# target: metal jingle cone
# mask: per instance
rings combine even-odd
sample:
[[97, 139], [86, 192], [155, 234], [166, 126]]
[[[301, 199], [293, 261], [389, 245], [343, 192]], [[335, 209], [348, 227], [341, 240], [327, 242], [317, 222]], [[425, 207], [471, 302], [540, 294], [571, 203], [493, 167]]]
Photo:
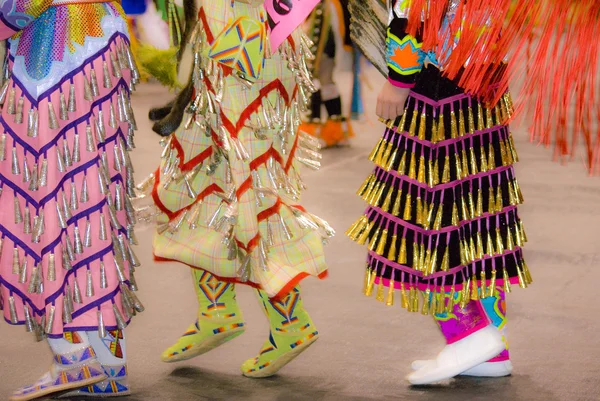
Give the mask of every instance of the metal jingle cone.
[[61, 150], [59, 146], [56, 146], [55, 149], [56, 149], [57, 159], [57, 168], [59, 172], [64, 173], [66, 170], [65, 165], [64, 158], [62, 154]]
[[87, 175], [84, 175], [83, 179], [82, 186], [80, 194], [80, 202], [83, 203], [87, 203], [89, 200], [89, 194], [87, 180]]
[[106, 137], [105, 134], [105, 130], [103, 114], [102, 110], [98, 110], [98, 116], [94, 119], [96, 128], [96, 136], [97, 141], [99, 144], [104, 142]]
[[100, 226], [99, 239], [103, 241], [104, 241], [108, 239], [107, 234], [106, 224], [105, 220], [104, 215], [103, 213], [100, 213]]
[[120, 259], [120, 255], [116, 252], [114, 252], [113, 255], [113, 259], [115, 264], [117, 275], [119, 279], [119, 282], [123, 283], [123, 282], [127, 281], [127, 277], [125, 275], [123, 263], [122, 259]]
[[84, 237], [83, 245], [88, 248], [92, 246], [91, 231], [91, 223], [89, 219], [87, 219], [86, 223], [86, 227]]
[[[37, 284], [37, 277], [39, 269], [38, 265], [36, 265], [32, 268], [32, 272], [29, 278], [28, 293], [32, 294], [36, 292]], [[27, 263], [27, 259], [25, 259], [24, 262], [23, 267], [23, 271], [26, 271]], [[26, 278], [25, 281], [26, 283]]]
[[14, 198], [14, 216], [15, 224], [20, 224], [23, 220], [20, 203], [18, 196], [15, 193]]
[[101, 162], [99, 162], [98, 167], [98, 186], [101, 194], [106, 195], [108, 191], [107, 190], [107, 185], [105, 181], [104, 176], [103, 169], [101, 165]]
[[17, 124], [22, 124], [24, 120], [24, 98], [22, 97], [18, 99], [16, 110], [14, 121]]
[[77, 111], [76, 100], [76, 96], [75, 85], [71, 84], [69, 89], [69, 93], [68, 106], [67, 108], [68, 112], [72, 112], [73, 113]]
[[97, 309], [98, 329], [98, 334], [100, 338], [106, 338], [107, 336], [107, 331], [105, 326], [103, 317], [101, 309]]
[[109, 73], [107, 61], [103, 61], [102, 67], [103, 77], [103, 87], [106, 89], [110, 89], [112, 86], [112, 81]]
[[50, 334], [52, 333], [53, 325], [54, 325], [55, 313], [55, 307], [54, 305], [50, 305], [47, 314], [46, 313], [47, 319], [46, 324], [44, 329], [45, 333]]
[[126, 149], [126, 145], [121, 137], [118, 138], [119, 147], [118, 147], [121, 166], [125, 166], [133, 171], [133, 165], [128, 157], [128, 153]]
[[116, 143], [113, 147], [113, 169], [120, 172], [122, 168], [121, 160], [120, 156], [120, 152], [118, 148], [119, 147]]
[[59, 202], [56, 202], [57, 215], [58, 219], [59, 227], [62, 229], [66, 229], [67, 227], [67, 222], [63, 213], [63, 210], [60, 205]]
[[120, 183], [117, 183], [115, 187], [115, 199], [114, 203], [116, 211], [122, 211], [124, 208], [123, 192], [122, 187]]
[[72, 162], [77, 163], [81, 161], [80, 150], [80, 144], [79, 135], [77, 132], [74, 137], [74, 141], [72, 157]]
[[16, 309], [15, 300], [13, 296], [11, 296], [13, 295], [9, 296], [9, 309], [10, 319], [11, 323], [15, 325], [19, 323], [18, 317]]
[[111, 102], [110, 101], [109, 110], [109, 126], [114, 129], [116, 129], [118, 125], [115, 112], [114, 104]]
[[188, 178], [184, 178], [185, 185], [188, 197], [195, 200], [198, 195], [190, 183], [187, 179]]
[[134, 308], [138, 313], [142, 313], [145, 309], [144, 305], [141, 302], [137, 296], [134, 291], [138, 291], [136, 290], [138, 289], [134, 290], [133, 287], [132, 287], [130, 292], [128, 294], [130, 298]]
[[123, 95], [123, 91], [120, 91], [117, 96], [117, 106], [118, 120], [119, 122], [123, 122], [127, 121], [126, 117], [124, 101]]
[[68, 232], [66, 232], [65, 235], [65, 242], [67, 254], [68, 257], [71, 262], [75, 261], [76, 259], [75, 253], [70, 238], [68, 234]]
[[132, 80], [135, 83], [139, 82], [140, 76], [139, 70], [137, 68], [135, 61], [135, 59], [129, 46], [125, 46], [125, 54], [128, 65], [131, 72]]
[[[69, 304], [67, 299], [67, 295], [63, 295], [63, 311], [62, 316], [63, 322], [64, 324], [68, 324], [72, 322], [72, 312], [69, 308]], [[65, 292], [68, 294], [67, 289]]]
[[45, 220], [44, 217], [44, 209], [41, 209], [38, 216], [34, 219], [34, 223], [33, 234], [32, 242], [37, 243], [39, 243], [42, 233], [43, 235], [44, 229]]
[[93, 97], [95, 97], [99, 96], [99, 87], [96, 73], [95, 69], [92, 68], [90, 71], [90, 76], [91, 92]]
[[48, 171], [48, 161], [46, 157], [44, 157], [43, 161], [42, 159], [41, 169], [39, 177], [38, 187], [46, 187], [47, 185]]
[[86, 135], [86, 151], [89, 152], [95, 152], [96, 150], [96, 145], [94, 141], [92, 129], [91, 125], [87, 124], [85, 129]]
[[45, 315], [41, 317], [41, 320], [39, 324], [34, 320], [36, 323], [34, 331], [35, 339], [39, 342], [43, 341], [46, 337], [44, 329], [46, 325], [46, 317]]
[[73, 211], [77, 211], [79, 208], [79, 204], [77, 191], [75, 182], [71, 182], [70, 189], [70, 209]]
[[51, 282], [55, 281], [56, 279], [55, 257], [55, 256], [54, 252], [48, 255], [48, 266], [46, 275], [46, 279]]
[[128, 127], [128, 132], [126, 140], [127, 140], [127, 150], [131, 150], [135, 149], [134, 134], [133, 127], [130, 123], [129, 129]]
[[133, 246], [129, 246], [127, 247], [128, 251], [129, 261], [131, 266], [137, 267], [141, 266], [141, 264], [132, 247]]
[[31, 178], [31, 172], [29, 168], [27, 159], [26, 155], [24, 155], [23, 160], [23, 183], [29, 183], [29, 182]]
[[65, 166], [69, 167], [72, 166], [73, 162], [71, 155], [71, 152], [69, 148], [69, 144], [67, 139], [63, 137], [62, 145], [63, 143], [63, 154], [65, 165]]
[[251, 274], [251, 256], [252, 255], [248, 254], [243, 257], [240, 269], [238, 270], [237, 275], [239, 278], [241, 282], [245, 282], [249, 281]]
[[120, 330], [124, 330], [127, 326], [126, 322], [118, 308], [116, 304], [112, 304], [113, 313], [114, 313], [117, 326]]
[[8, 96], [8, 102], [6, 110], [7, 114], [14, 115], [16, 112], [16, 92], [15, 88], [11, 88], [9, 91]]
[[20, 272], [20, 258], [19, 251], [17, 247], [13, 247], [13, 255], [12, 270], [12, 274], [19, 274]]
[[31, 234], [32, 230], [31, 219], [31, 215], [30, 210], [28, 206], [25, 206], [23, 218], [23, 222], [24, 226], [23, 231], [26, 234]]
[[78, 282], [77, 277], [75, 274], [73, 277], [73, 301], [78, 304], [82, 304], [83, 302], [81, 291]]
[[24, 310], [25, 323], [26, 331], [31, 333], [34, 329], [34, 324], [31, 311], [29, 306], [28, 305], [24, 305], [23, 312]]
[[31, 175], [29, 182], [29, 188], [28, 186], [29, 191], [37, 191], [39, 182], [38, 177], [38, 166], [35, 162], [32, 168]]
[[112, 203], [112, 200], [108, 200], [112, 198], [109, 196], [105, 199], [107, 199], [109, 215], [111, 222], [112, 228], [115, 230], [119, 230], [121, 229], [121, 225], [118, 220], [114, 206]]
[[71, 270], [72, 268], [71, 261], [68, 254], [67, 250], [65, 246], [62, 246], [62, 266], [64, 270]]
[[126, 260], [128, 260], [128, 258], [125, 241], [123, 234], [119, 233], [118, 237], [116, 242], [117, 242], [120, 253], [121, 259], [125, 261]]
[[139, 287], [138, 288], [137, 282], [135, 278], [135, 275], [133, 271], [130, 271], [129, 278], [129, 284], [131, 288], [132, 291], [138, 291]]
[[83, 244], [80, 235], [80, 231], [78, 226], [74, 226], [74, 252], [77, 254], [82, 254], [83, 252]]
[[95, 293], [93, 283], [92, 274], [91, 270], [88, 269], [86, 272], [86, 297], [91, 298], [89, 297], [94, 297]]
[[1, 136], [0, 141], [0, 161], [2, 161], [6, 160], [6, 135], [4, 132]]
[[66, 121], [70, 119], [69, 118], [67, 104], [65, 96], [63, 92], [62, 91], [59, 95], [59, 116], [60, 120]]
[[118, 79], [122, 78], [122, 74], [120, 68], [120, 67], [117, 62], [117, 60], [114, 53], [111, 53], [110, 56], [111, 65], [112, 69], [112, 73], [114, 77]]
[[53, 106], [51, 102], [48, 102], [48, 127], [53, 130], [61, 128], [60, 127], [56, 114]]
[[20, 268], [19, 269], [19, 284], [25, 284], [27, 281], [27, 255], [23, 255], [23, 263], [22, 263]]
[[109, 170], [107, 152], [104, 150], [103, 151], [100, 158], [102, 170], [102, 174], [106, 175], [105, 176], [104, 178], [105, 180], [106, 186], [108, 187], [110, 183], [110, 179]]
[[106, 289], [108, 286], [108, 282], [107, 278], [105, 265], [103, 261], [104, 260], [100, 260], [100, 288], [102, 289]]
[[21, 172], [19, 164], [17, 152], [17, 148], [13, 146], [12, 151], [12, 165], [11, 163], [12, 174], [16, 175], [20, 175], [22, 173]]
[[64, 296], [64, 304], [65, 302], [69, 311], [69, 320], [71, 320], [71, 315], [74, 311], [74, 307], [73, 303], [72, 292], [69, 284], [67, 280], [65, 285]]
[[133, 224], [137, 223], [137, 219], [135, 210], [132, 205], [129, 196], [125, 196], [125, 208], [127, 219], [128, 227]]
[[9, 82], [7, 79], [3, 84], [1, 89], [0, 92], [0, 106], [2, 106], [5, 104], [9, 90]]
[[133, 224], [129, 224], [127, 227], [127, 237], [129, 241], [129, 243], [134, 245], [138, 245], [138, 241], [136, 236], [135, 233], [134, 226]]
[[133, 306], [133, 303], [129, 294], [131, 293], [125, 284], [122, 283], [120, 286], [121, 294], [121, 304], [125, 319], [129, 320], [135, 313]]
[[88, 78], [84, 73], [83, 78], [83, 98], [89, 102], [93, 101], [94, 100], [94, 96], [92, 92], [92, 84], [91, 86], [90, 81]]

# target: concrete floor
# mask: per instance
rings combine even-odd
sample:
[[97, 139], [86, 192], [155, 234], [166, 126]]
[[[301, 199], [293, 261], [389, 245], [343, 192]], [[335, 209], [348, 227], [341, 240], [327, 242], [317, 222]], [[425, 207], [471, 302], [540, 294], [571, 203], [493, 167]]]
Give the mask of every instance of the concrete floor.
[[[140, 226], [138, 254], [143, 264], [137, 277], [146, 311], [133, 321], [127, 334], [132, 400], [429, 400], [477, 400], [580, 401], [600, 399], [600, 308], [597, 297], [600, 283], [600, 197], [600, 178], [587, 178], [581, 162], [576, 161], [565, 167], [550, 162], [550, 151], [528, 143], [526, 134], [514, 127], [522, 161], [518, 166], [519, 178], [526, 200], [520, 212], [528, 228], [529, 243], [526, 254], [535, 282], [528, 290], [515, 290], [509, 297], [509, 337], [515, 372], [512, 377], [501, 379], [456, 379], [442, 385], [424, 388], [412, 388], [403, 380], [413, 359], [434, 356], [444, 344], [430, 317], [406, 313], [399, 306], [388, 307], [361, 295], [365, 252], [342, 234], [364, 209], [364, 204], [354, 193], [372, 168], [366, 157], [383, 131], [373, 116], [375, 92], [367, 92], [368, 120], [355, 125], [357, 136], [349, 148], [332, 149], [325, 152], [323, 169], [319, 172], [305, 171], [305, 179], [309, 186], [303, 202], [311, 211], [327, 219], [340, 233], [327, 248], [331, 277], [325, 281], [306, 280], [303, 287], [305, 303], [322, 335], [321, 339], [307, 352], [273, 378], [261, 380], [246, 379], [239, 374], [239, 365], [246, 359], [255, 355], [268, 333], [267, 323], [250, 288], [239, 288], [239, 297], [248, 325], [245, 335], [197, 359], [173, 365], [162, 363], [159, 358], [161, 351], [172, 343], [195, 318], [196, 304], [188, 269], [178, 264], [156, 264], [152, 261], [150, 228]], [[43, 343], [36, 344], [20, 327], [0, 326], [0, 398], [7, 397], [15, 387], [35, 381], [49, 365], [50, 353]], [[165, 103], [171, 95], [157, 85], [145, 85], [135, 94], [135, 106], [140, 126], [134, 160], [138, 181], [155, 169], [159, 156], [158, 137], [152, 133], [146, 118], [149, 107]], [[374, 71], [367, 76], [374, 88], [380, 87], [381, 79]], [[348, 74], [341, 73], [339, 80], [343, 85], [350, 82]]]

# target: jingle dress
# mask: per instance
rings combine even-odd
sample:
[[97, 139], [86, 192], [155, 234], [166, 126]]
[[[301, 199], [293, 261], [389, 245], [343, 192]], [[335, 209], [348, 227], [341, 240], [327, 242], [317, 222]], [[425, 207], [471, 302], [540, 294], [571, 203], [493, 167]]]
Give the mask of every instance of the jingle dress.
[[[206, 270], [220, 280], [244, 283], [262, 289], [271, 297], [287, 294], [300, 280], [308, 276], [323, 277], [327, 274], [322, 241], [333, 234], [328, 225], [319, 218], [307, 212], [299, 203], [299, 194], [304, 187], [299, 174], [300, 163], [317, 168], [319, 164], [318, 146], [310, 136], [297, 133], [301, 109], [309, 97], [312, 83], [306, 65], [310, 42], [298, 31], [294, 32], [273, 55], [269, 55], [265, 7], [225, 1], [200, 1], [198, 26], [190, 46], [194, 47], [198, 61], [193, 72], [195, 94], [190, 101], [183, 123], [166, 141], [161, 165], [150, 179], [140, 186], [150, 188], [154, 203], [159, 212], [159, 225], [153, 244], [156, 259], [182, 262], [191, 267]], [[238, 32], [246, 41], [246, 47], [240, 46]]]
[[5, 319], [12, 324], [23, 324], [40, 339], [45, 335], [58, 338], [65, 332], [98, 329], [103, 337], [107, 330], [122, 329], [142, 306], [133, 292], [136, 288], [133, 271], [139, 264], [131, 246], [135, 241], [133, 234], [134, 215], [129, 196], [133, 195], [133, 168], [127, 152], [133, 148], [134, 119], [130, 103], [130, 89], [138, 77], [129, 48], [128, 31], [120, 5], [115, 2], [69, 2], [43, 0], [27, 1], [5, 1], [1, 11], [0, 36], [8, 41], [9, 47], [0, 101], [2, 105], [0, 141], [0, 236], [0, 291]]

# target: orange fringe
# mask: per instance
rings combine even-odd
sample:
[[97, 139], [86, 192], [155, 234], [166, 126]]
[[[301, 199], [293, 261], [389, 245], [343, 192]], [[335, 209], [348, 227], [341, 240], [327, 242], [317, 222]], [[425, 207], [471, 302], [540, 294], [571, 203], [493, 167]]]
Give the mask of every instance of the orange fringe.
[[[600, 105], [596, 104], [596, 78], [599, 72], [600, 40], [600, 7], [598, 0], [533, 0], [525, 2], [513, 0], [470, 0], [461, 2], [454, 20], [447, 31], [440, 32], [444, 14], [447, 8], [448, 0], [412, 0], [409, 15], [408, 32], [414, 35], [418, 32], [423, 36], [423, 50], [432, 50], [443, 56], [442, 45], [460, 34], [455, 48], [448, 58], [439, 60], [447, 77], [458, 80], [459, 85], [469, 93], [480, 97], [494, 105], [517, 77], [525, 76], [525, 83], [518, 97], [517, 112], [527, 110], [526, 105], [533, 105], [530, 138], [547, 146], [554, 144], [555, 159], [573, 158], [581, 136], [586, 147], [587, 166], [591, 174], [600, 174], [600, 127], [593, 132], [594, 126], [600, 119]], [[508, 58], [512, 62], [507, 66], [502, 62]], [[421, 15], [428, 16], [422, 24]]]

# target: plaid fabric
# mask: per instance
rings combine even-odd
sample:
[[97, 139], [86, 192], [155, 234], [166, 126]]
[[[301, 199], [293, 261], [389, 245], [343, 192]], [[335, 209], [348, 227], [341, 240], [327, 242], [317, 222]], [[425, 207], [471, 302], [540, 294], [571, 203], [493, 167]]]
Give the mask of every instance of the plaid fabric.
[[[258, 238], [267, 238], [267, 222], [270, 222], [274, 244], [270, 247], [268, 271], [260, 270], [255, 262], [249, 281], [262, 288], [271, 296], [276, 295], [294, 279], [307, 275], [320, 276], [326, 269], [321, 237], [317, 232], [300, 228], [290, 208], [297, 204], [281, 192], [279, 197], [266, 196], [261, 207], [257, 206], [254, 189], [250, 188], [237, 198], [238, 222], [233, 233], [240, 246], [251, 248]], [[199, 194], [198, 198], [190, 199], [184, 181], [178, 184], [173, 182], [166, 190], [159, 179], [154, 195], [170, 213], [161, 216], [163, 221], [179, 217], [178, 212], [203, 198], [198, 228], [190, 229], [188, 223], [183, 223], [176, 233], [157, 233], [154, 239], [154, 251], [156, 256], [179, 261], [191, 266], [204, 269], [220, 277], [237, 279], [241, 260], [228, 260], [228, 248], [223, 242], [223, 235], [208, 227], [207, 223], [215, 213], [223, 201], [214, 193], [223, 191], [227, 186], [226, 179], [228, 167], [222, 162], [213, 176], [207, 176], [204, 171], [197, 175], [192, 184], [194, 191]], [[273, 105], [281, 95], [288, 101], [294, 95], [296, 83], [293, 75], [287, 68], [287, 63], [278, 53], [265, 61], [261, 77], [251, 89], [245, 89], [233, 76], [226, 77], [225, 95], [221, 106], [226, 118], [223, 123], [232, 136], [236, 135], [250, 154], [249, 160], [243, 161], [236, 158], [234, 150], [230, 152], [232, 180], [237, 190], [252, 183], [252, 169], [256, 170], [262, 183], [267, 183], [269, 178], [264, 164], [272, 154], [281, 166], [293, 175], [295, 168], [291, 153], [283, 154], [279, 141], [275, 140], [275, 132], [269, 132], [266, 140], [257, 139], [252, 130], [243, 127], [239, 132], [233, 128], [244, 113], [257, 100], [266, 95]], [[243, 15], [259, 20], [266, 20], [264, 8], [237, 3], [204, 1], [199, 14], [204, 23], [208, 38], [214, 38], [224, 29], [228, 21], [233, 21]], [[182, 127], [173, 135], [172, 144], [178, 151], [183, 171], [209, 159], [213, 141], [195, 126], [187, 131]], [[280, 221], [280, 214], [294, 236], [288, 241]], [[249, 118], [254, 121], [258, 113], [262, 113], [262, 106]], [[298, 43], [298, 33], [291, 37]]]

